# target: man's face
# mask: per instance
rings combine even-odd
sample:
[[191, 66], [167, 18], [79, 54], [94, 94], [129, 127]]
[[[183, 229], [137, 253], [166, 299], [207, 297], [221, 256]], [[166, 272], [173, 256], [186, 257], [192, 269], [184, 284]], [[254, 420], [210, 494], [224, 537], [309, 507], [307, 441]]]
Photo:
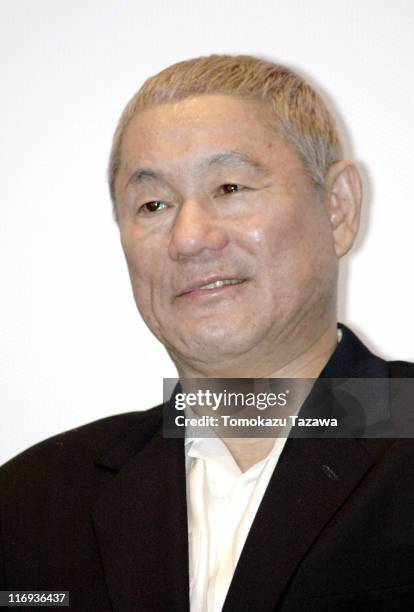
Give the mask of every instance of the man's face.
[[127, 127], [122, 144], [121, 165], [116, 183], [116, 190], [120, 232], [137, 306], [146, 323], [178, 363], [218, 364], [230, 360], [270, 358], [276, 344], [312, 324], [319, 324], [334, 306], [336, 264], [331, 229], [322, 192], [313, 187], [296, 152], [270, 129], [265, 106], [225, 95], [205, 95], [159, 106], [138, 113]]

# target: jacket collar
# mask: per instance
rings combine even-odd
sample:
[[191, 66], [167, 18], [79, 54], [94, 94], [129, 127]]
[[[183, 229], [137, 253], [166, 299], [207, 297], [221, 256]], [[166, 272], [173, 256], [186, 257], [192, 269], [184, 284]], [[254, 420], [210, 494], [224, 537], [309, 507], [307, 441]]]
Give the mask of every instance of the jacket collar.
[[320, 375], [321, 378], [375, 378], [388, 376], [388, 367], [386, 362], [371, 352], [347, 326], [339, 323], [338, 327], [342, 332], [342, 338]]

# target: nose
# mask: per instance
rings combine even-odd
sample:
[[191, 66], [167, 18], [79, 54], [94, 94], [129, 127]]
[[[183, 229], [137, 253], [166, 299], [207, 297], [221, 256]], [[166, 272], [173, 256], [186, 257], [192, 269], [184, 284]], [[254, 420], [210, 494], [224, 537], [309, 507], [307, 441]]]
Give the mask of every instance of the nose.
[[173, 260], [177, 260], [194, 257], [200, 254], [204, 251], [218, 251], [224, 248], [228, 242], [228, 236], [224, 224], [213, 211], [209, 211], [202, 203], [194, 199], [184, 201], [176, 217], [171, 233], [171, 237], [169, 247], [169, 253]]

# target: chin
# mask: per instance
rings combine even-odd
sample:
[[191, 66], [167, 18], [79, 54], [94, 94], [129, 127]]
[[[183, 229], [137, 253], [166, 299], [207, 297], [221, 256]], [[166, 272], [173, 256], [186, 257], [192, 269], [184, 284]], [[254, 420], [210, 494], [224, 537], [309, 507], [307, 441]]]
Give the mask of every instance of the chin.
[[222, 355], [223, 358], [236, 357], [242, 353], [247, 352], [254, 346], [254, 338], [246, 334], [246, 329], [241, 330], [238, 326], [233, 328], [229, 325], [221, 326], [209, 326], [209, 329], [193, 330], [182, 338], [183, 352], [195, 359], [204, 361], [209, 360], [218, 361]]

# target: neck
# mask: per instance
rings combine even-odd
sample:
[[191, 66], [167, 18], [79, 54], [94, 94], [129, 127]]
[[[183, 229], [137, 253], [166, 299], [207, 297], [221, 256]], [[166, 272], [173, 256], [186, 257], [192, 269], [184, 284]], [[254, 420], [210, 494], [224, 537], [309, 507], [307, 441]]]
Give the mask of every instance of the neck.
[[333, 321], [315, 337], [308, 340], [305, 350], [296, 355], [289, 361], [274, 370], [265, 377], [272, 378], [317, 378], [323, 369], [336, 348], [338, 340], [336, 321]]
[[[337, 330], [336, 321], [329, 325], [313, 338], [304, 339], [302, 343], [302, 351], [297, 353], [289, 360], [280, 359], [279, 365], [269, 364], [262, 369], [263, 374], [254, 376], [254, 378], [283, 378], [316, 379], [328, 361], [337, 346]], [[245, 471], [268, 455], [274, 443], [274, 438], [229, 438], [221, 436], [241, 470]], [[178, 367], [184, 392], [194, 391], [194, 381], [186, 381], [185, 378], [210, 378], [203, 375], [197, 370], [185, 367]], [[313, 384], [310, 380], [304, 381], [298, 396], [297, 405], [288, 407], [290, 413], [297, 413]], [[217, 372], [212, 378], [229, 378], [228, 374]], [[243, 376], [239, 378], [245, 378], [250, 376]]]

